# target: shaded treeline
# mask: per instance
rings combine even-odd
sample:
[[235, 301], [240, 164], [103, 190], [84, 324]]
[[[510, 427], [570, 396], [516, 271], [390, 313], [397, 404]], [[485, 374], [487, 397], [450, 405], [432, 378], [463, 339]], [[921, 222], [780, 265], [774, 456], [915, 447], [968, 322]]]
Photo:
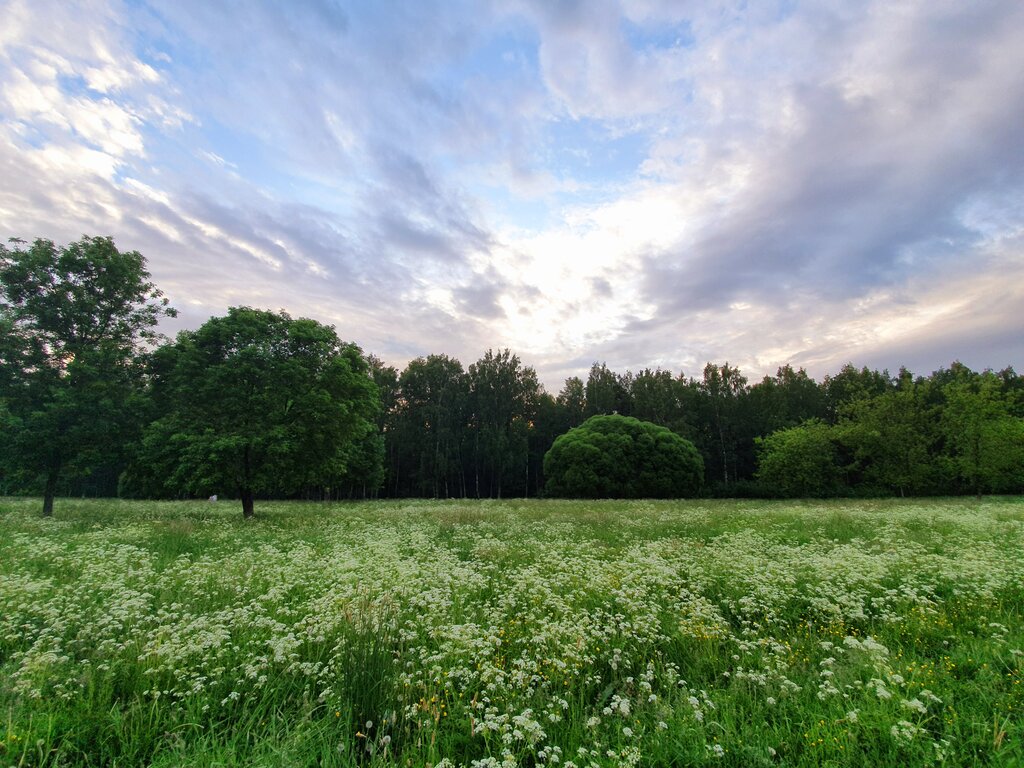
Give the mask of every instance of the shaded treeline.
[[[371, 357], [371, 370], [383, 398], [379, 424], [385, 443], [385, 481], [382, 496], [487, 497], [534, 495], [543, 492], [542, 459], [556, 437], [593, 415], [619, 413], [664, 426], [692, 441], [702, 453], [706, 470], [705, 486], [715, 495], [950, 494], [983, 491], [1011, 492], [1022, 490], [1024, 470], [1005, 459], [995, 468], [996, 455], [1023, 457], [1024, 380], [1012, 370], [977, 373], [957, 362], [924, 378], [902, 370], [897, 375], [848, 365], [819, 382], [788, 364], [753, 385], [732, 365], [707, 364], [699, 378], [659, 369], [619, 373], [595, 362], [585, 380], [570, 377], [556, 396], [541, 388], [533, 371], [507, 350], [489, 353], [466, 369], [459, 361], [441, 354], [415, 359], [401, 372]], [[804, 425], [829, 428], [829, 471], [837, 481], [822, 486], [794, 485], [787, 472], [806, 471], [806, 467], [782, 468], [775, 474], [758, 473], [759, 460], [773, 450], [775, 458], [787, 458], [785, 450], [763, 439]], [[993, 446], [988, 451], [963, 437], [972, 428]]]
[[557, 437], [593, 416], [617, 413], [668, 428], [694, 444], [704, 460], [704, 492], [720, 496], [803, 496], [1019, 492], [1024, 489], [1024, 380], [1013, 370], [976, 372], [957, 362], [928, 376], [846, 367], [819, 382], [789, 365], [753, 384], [734, 365], [708, 363], [698, 378], [660, 369], [620, 373], [595, 362], [586, 378], [570, 377], [557, 394], [545, 392], [534, 371], [509, 350], [489, 351], [469, 366], [443, 354], [416, 358], [401, 371], [339, 339], [333, 329], [311, 320], [241, 307], [169, 342], [152, 330], [160, 316], [174, 313], [149, 279], [141, 253], [118, 251], [110, 238], [87, 238], [62, 248], [45, 239], [0, 250], [0, 494], [43, 493], [48, 514], [55, 495], [180, 497], [214, 493], [239, 494], [249, 515], [254, 497], [322, 499], [389, 497], [522, 497], [544, 493], [543, 459]]
[[[545, 391], [534, 371], [508, 350], [490, 351], [467, 368], [454, 358], [439, 354], [415, 359], [400, 371], [369, 355], [370, 373], [381, 395], [377, 424], [384, 445], [382, 474], [377, 450], [351, 454], [349, 470], [334, 482], [307, 486], [299, 492], [270, 491], [260, 495], [318, 500], [374, 497], [491, 498], [543, 495], [543, 458], [557, 437], [593, 415], [619, 413], [664, 426], [693, 442], [705, 461], [705, 492], [714, 496], [942, 495], [987, 492], [1015, 493], [1024, 490], [1024, 379], [1013, 370], [975, 372], [957, 362], [926, 377], [846, 366], [819, 382], [789, 365], [751, 385], [736, 367], [709, 363], [698, 378], [659, 369], [619, 374], [595, 363], [586, 379], [571, 377], [556, 395]], [[66, 478], [58, 489], [59, 496], [118, 496], [118, 483], [134, 454], [130, 444], [106, 455], [87, 473]], [[38, 482], [24, 476], [0, 478], [0, 493], [39, 492]]]

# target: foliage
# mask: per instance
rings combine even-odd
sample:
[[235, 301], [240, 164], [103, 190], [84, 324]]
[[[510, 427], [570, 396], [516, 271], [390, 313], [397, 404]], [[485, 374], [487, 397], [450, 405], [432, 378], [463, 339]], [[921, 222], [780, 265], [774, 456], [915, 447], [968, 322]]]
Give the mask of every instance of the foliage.
[[824, 412], [824, 397], [821, 387], [802, 369], [796, 370], [788, 365], [778, 368], [775, 377], [767, 377], [749, 389], [747, 409], [757, 434], [770, 434], [777, 430], [796, 426], [810, 419], [817, 418]]
[[[726, 487], [740, 479], [745, 473], [744, 449], [748, 441], [745, 434], [744, 402], [748, 391], [747, 380], [738, 369], [727, 363], [721, 366], [709, 363], [704, 368], [702, 380], [691, 382], [692, 401], [699, 427], [695, 440], [706, 462], [708, 482]], [[751, 455], [753, 446], [751, 436], [749, 443]]]
[[161, 317], [175, 314], [150, 281], [143, 256], [135, 251], [119, 252], [111, 238], [85, 237], [64, 247], [39, 238], [29, 248], [0, 246], [0, 397], [5, 425], [1, 459], [8, 472], [31, 483], [37, 478], [44, 480], [44, 516], [52, 513], [53, 498], [62, 477], [82, 475], [117, 453], [137, 427], [136, 410], [140, 376], [138, 358], [146, 344], [156, 338], [153, 328]]
[[556, 404], [565, 415], [569, 428], [578, 426], [586, 419], [586, 392], [584, 382], [578, 377], [571, 377], [566, 379], [563, 388], [557, 397]]
[[947, 484], [949, 475], [948, 462], [938, 453], [937, 415], [928, 403], [928, 385], [905, 379], [899, 387], [869, 399], [854, 401], [846, 407], [840, 425], [842, 442], [851, 450], [856, 461], [855, 470], [861, 473], [863, 482], [885, 488], [902, 496], [933, 493]]
[[529, 435], [541, 389], [534, 369], [522, 366], [518, 357], [507, 349], [497, 352], [488, 350], [483, 357], [469, 368], [470, 439], [473, 445], [473, 485], [476, 496], [525, 495], [529, 487]]
[[670, 371], [659, 369], [655, 370], [645, 369], [632, 377], [630, 389], [631, 404], [630, 415], [639, 419], [667, 427], [678, 434], [685, 436], [693, 432], [692, 415], [687, 412], [687, 386], [683, 377], [675, 378]]
[[[0, 493], [43, 492], [46, 514], [56, 494], [101, 494], [169, 498], [224, 491], [241, 494], [247, 515], [254, 495], [315, 499], [421, 496], [433, 498], [527, 496], [545, 492], [545, 456], [559, 437], [591, 415], [627, 415], [665, 428], [694, 444], [702, 459], [708, 495], [724, 497], [840, 493], [856, 495], [1009, 492], [1023, 489], [1024, 380], [1012, 368], [976, 373], [957, 361], [925, 378], [846, 366], [820, 383], [787, 364], [752, 386], [736, 366], [708, 363], [697, 378], [661, 369], [619, 373], [595, 361], [585, 381], [571, 376], [555, 398], [543, 390], [534, 371], [509, 350], [490, 351], [468, 368], [445, 354], [415, 358], [402, 372], [331, 337], [297, 341], [282, 330], [291, 320], [243, 320], [239, 310], [150, 354], [155, 322], [172, 311], [149, 280], [139, 253], [119, 253], [109, 238], [86, 238], [62, 248], [44, 240], [0, 252], [0, 445]], [[246, 338], [237, 349], [217, 336], [235, 333]], [[323, 371], [302, 374], [301, 358]], [[324, 363], [337, 358], [345, 376]], [[208, 382], [191, 392], [192, 380]], [[334, 413], [318, 422], [311, 414]], [[295, 384], [301, 397], [285, 394]]]
[[841, 488], [842, 470], [839, 465], [834, 430], [820, 420], [811, 419], [798, 426], [776, 431], [764, 438], [756, 439], [759, 453], [757, 478], [764, 487], [783, 497], [822, 497], [836, 495]]
[[545, 765], [758, 766], [1016, 766], [1024, 763], [1024, 624], [1019, 620], [1024, 593], [1024, 506], [1019, 498], [984, 500], [760, 502], [472, 501], [335, 504], [268, 503], [260, 508], [267, 524], [248, 525], [224, 506], [198, 502], [67, 501], [53, 520], [38, 520], [27, 502], [0, 499], [0, 713], [0, 762], [6, 766], [234, 766], [279, 765], [346, 767]]
[[616, 414], [629, 415], [630, 402], [629, 395], [630, 376], [620, 376], [611, 370], [603, 363], [594, 363], [590, 370], [585, 389], [585, 412], [587, 416]]
[[[489, 390], [482, 373], [496, 367], [493, 351], [470, 368], [478, 373], [475, 383], [467, 372], [454, 389], [432, 382], [444, 366], [461, 371], [459, 361], [441, 355], [412, 360], [403, 373], [379, 363], [378, 379], [384, 404], [378, 424], [385, 443], [387, 470], [385, 496], [456, 496], [534, 495], [544, 491], [543, 458], [557, 436], [582, 423], [587, 413], [616, 412], [663, 426], [694, 443], [704, 460], [707, 493], [721, 497], [787, 496], [797, 492], [860, 495], [963, 493], [974, 489], [966, 478], [947, 408], [946, 389], [953, 383], [973, 382], [988, 375], [999, 384], [992, 391], [1009, 417], [1019, 420], [1024, 413], [1024, 381], [1011, 369], [979, 374], [958, 363], [917, 379], [904, 369], [897, 377], [848, 364], [819, 384], [803, 370], [786, 365], [751, 386], [735, 366], [707, 364], [698, 379], [660, 369], [618, 374], [602, 363], [594, 363], [586, 382], [570, 376], [555, 398], [544, 392], [532, 371], [516, 362], [504, 377], [504, 392], [529, 392], [501, 407], [496, 389], [487, 399], [479, 395]], [[830, 452], [842, 478], [834, 483], [832, 461], [820, 485], [790, 480], [772, 470], [758, 482], [760, 441], [815, 418], [837, 428], [830, 433]], [[1007, 460], [999, 478], [982, 484], [983, 490], [1019, 488]], [[1020, 422], [1007, 419], [996, 431], [1011, 436]], [[506, 349], [500, 357], [514, 358]]]
[[165, 414], [148, 427], [135, 473], [175, 489], [186, 489], [193, 493], [237, 493], [242, 500], [244, 516], [252, 516], [254, 494], [292, 493], [304, 486], [354, 482], [349, 470], [358, 462], [364, 477], [373, 479], [380, 456], [379, 443], [368, 438], [374, 433], [379, 398], [366, 362], [357, 346], [340, 342], [333, 328], [308, 319], [292, 319], [288, 314], [233, 307], [225, 317], [212, 318], [196, 331], [181, 332], [175, 344], [159, 349], [154, 365], [154, 397]]
[[1002, 394], [1002, 381], [995, 374], [987, 373], [977, 377], [952, 381], [944, 390], [946, 401], [942, 421], [943, 431], [959, 476], [965, 488], [979, 495], [984, 491], [1002, 493], [1024, 491], [1024, 419], [1013, 416], [1010, 411], [1011, 404]]
[[413, 495], [437, 498], [463, 494], [462, 453], [466, 436], [463, 428], [467, 420], [469, 392], [469, 380], [459, 361], [444, 355], [433, 355], [411, 361], [401, 375], [398, 383], [402, 396], [399, 421], [401, 432], [396, 436], [402, 460], [397, 469], [405, 471]]
[[691, 443], [665, 428], [630, 417], [611, 415], [592, 417], [578, 427], [557, 438], [545, 457], [544, 464], [547, 495], [577, 498], [681, 498], [695, 496], [701, 488], [703, 477], [703, 462], [695, 447]]
[[824, 403], [822, 416], [831, 424], [837, 424], [843, 412], [850, 403], [874, 398], [891, 390], [895, 385], [887, 371], [880, 372], [869, 370], [866, 366], [858, 370], [851, 364], [847, 362], [838, 373], [825, 376], [821, 387]]

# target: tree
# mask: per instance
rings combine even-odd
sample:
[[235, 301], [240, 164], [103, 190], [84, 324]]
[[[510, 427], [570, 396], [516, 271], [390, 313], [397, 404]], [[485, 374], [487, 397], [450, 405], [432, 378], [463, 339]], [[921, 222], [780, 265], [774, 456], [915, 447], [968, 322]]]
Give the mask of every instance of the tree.
[[476, 494], [500, 497], [520, 491], [525, 494], [529, 487], [529, 434], [535, 415], [540, 386], [534, 369], [522, 366], [518, 357], [506, 349], [496, 353], [490, 350], [479, 360], [469, 367], [468, 377], [474, 477]]
[[757, 433], [762, 437], [778, 430], [796, 426], [810, 419], [825, 416], [824, 397], [821, 387], [802, 368], [795, 370], [788, 364], [778, 368], [774, 377], [765, 376], [761, 382], [752, 386], [749, 391], [747, 408]]
[[630, 399], [632, 406], [631, 415], [642, 420], [665, 426], [679, 434], [684, 434], [690, 430], [682, 400], [682, 393], [685, 386], [685, 380], [674, 378], [671, 371], [659, 369], [653, 371], [648, 368], [631, 377]]
[[586, 404], [586, 392], [584, 383], [580, 378], [575, 376], [566, 379], [563, 387], [556, 400], [563, 410], [569, 421], [569, 427], [579, 426], [585, 420]]
[[812, 419], [800, 425], [776, 431], [767, 436], [756, 440], [759, 467], [756, 476], [766, 491], [786, 497], [824, 497], [836, 494], [840, 488], [842, 472], [837, 459], [836, 438], [831, 427], [817, 419]]
[[547, 495], [577, 498], [673, 498], [695, 496], [701, 488], [704, 473], [703, 460], [693, 444], [665, 428], [630, 417], [609, 415], [591, 417], [582, 425], [558, 437], [544, 458]]
[[[748, 391], [746, 378], [727, 362], [720, 366], [710, 363], [705, 366], [702, 380], [697, 384], [699, 415], [703, 427], [701, 441], [704, 455], [709, 458], [709, 477], [726, 487], [740, 478], [739, 459], [743, 423], [741, 407]], [[752, 446], [752, 439], [747, 442]]]
[[607, 367], [605, 363], [595, 363], [591, 367], [586, 384], [586, 412], [587, 416], [618, 413], [624, 415], [628, 415], [630, 410], [629, 393], [624, 378], [619, 376]]
[[880, 372], [870, 370], [865, 366], [859, 371], [850, 363], [846, 363], [838, 374], [826, 376], [821, 386], [823, 394], [826, 419], [831, 424], [837, 424], [846, 406], [856, 401], [871, 399], [893, 389], [894, 384], [887, 371]]
[[462, 475], [462, 449], [465, 438], [468, 382], [461, 363], [456, 359], [443, 355], [431, 355], [412, 360], [402, 373], [399, 382], [402, 403], [399, 412], [399, 436], [402, 454], [408, 457], [406, 475], [411, 481], [410, 489], [414, 495], [447, 498], [453, 495], [465, 495], [465, 485]]
[[942, 424], [947, 446], [964, 487], [972, 491], [979, 497], [983, 491], [1003, 492], [1020, 490], [1024, 483], [1024, 419], [1016, 417], [1010, 412], [1010, 403], [1003, 391], [1003, 380], [995, 374], [987, 372], [971, 379], [965, 378], [950, 382], [944, 389], [946, 404], [943, 411]]
[[63, 478], [87, 473], [94, 464], [119, 450], [133, 430], [133, 398], [138, 390], [140, 352], [158, 336], [153, 330], [161, 317], [176, 314], [149, 279], [144, 257], [136, 251], [119, 252], [110, 237], [85, 237], [64, 247], [39, 238], [26, 250], [18, 240], [12, 249], [0, 245], [0, 396], [7, 412], [3, 456], [8, 471], [43, 480], [43, 516], [52, 516], [54, 497]]
[[386, 495], [397, 496], [401, 469], [400, 454], [400, 442], [398, 430], [400, 416], [399, 409], [400, 392], [399, 387], [399, 373], [395, 367], [387, 365], [379, 358], [372, 354], [366, 356], [372, 378], [378, 389], [380, 404], [377, 417], [377, 428], [383, 441], [384, 459], [384, 490]]
[[928, 381], [914, 382], [908, 375], [903, 375], [897, 388], [872, 398], [853, 400], [844, 407], [839, 433], [842, 444], [852, 452], [856, 460], [854, 470], [861, 473], [866, 483], [898, 492], [900, 496], [933, 492], [944, 488], [948, 473], [942, 462], [936, 461], [937, 425], [938, 416], [928, 404], [929, 388]]
[[376, 466], [360, 466], [381, 461], [380, 451], [367, 436], [377, 433], [378, 391], [358, 346], [340, 342], [333, 328], [309, 319], [293, 319], [287, 314], [240, 307], [230, 309], [226, 317], [213, 317], [197, 330], [179, 333], [176, 343], [159, 349], [154, 370], [154, 395], [166, 404], [167, 413], [148, 428], [141, 462], [166, 475], [169, 483], [196, 493], [235, 491], [241, 499], [244, 518], [253, 517], [256, 493], [288, 494], [312, 485], [353, 487], [356, 482], [350, 471], [353, 467], [380, 482]]
[[543, 490], [544, 478], [543, 463], [544, 457], [556, 438], [574, 426], [573, 417], [561, 401], [544, 391], [540, 391], [536, 402], [535, 415], [531, 422], [528, 434], [529, 438], [530, 486], [527, 490], [527, 495], [539, 493]]

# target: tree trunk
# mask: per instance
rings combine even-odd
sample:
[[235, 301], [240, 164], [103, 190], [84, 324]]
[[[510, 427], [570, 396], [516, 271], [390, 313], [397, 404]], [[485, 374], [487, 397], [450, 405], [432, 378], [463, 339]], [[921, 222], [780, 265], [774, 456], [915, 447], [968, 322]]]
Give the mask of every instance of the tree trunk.
[[240, 489], [240, 496], [242, 503], [244, 519], [251, 519], [254, 515], [254, 503], [253, 492], [251, 488], [251, 454], [250, 445], [246, 444], [243, 455], [242, 478], [242, 486]]
[[976, 432], [974, 438], [973, 454], [974, 462], [974, 476], [976, 500], [980, 501], [982, 496], [981, 479], [980, 434]]
[[53, 517], [54, 498], [60, 470], [59, 464], [51, 468], [48, 472], [44, 490], [44, 497], [42, 513], [43, 517]]
[[251, 519], [254, 515], [254, 496], [251, 489], [242, 489], [240, 492], [241, 502], [242, 500], [243, 516], [244, 519]]

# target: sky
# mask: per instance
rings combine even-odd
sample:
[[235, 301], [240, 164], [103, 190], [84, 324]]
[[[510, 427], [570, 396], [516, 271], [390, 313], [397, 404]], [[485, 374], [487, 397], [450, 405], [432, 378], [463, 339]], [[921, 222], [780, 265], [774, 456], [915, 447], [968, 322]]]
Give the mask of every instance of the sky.
[[820, 378], [847, 363], [926, 374], [957, 359], [976, 369], [1024, 365], [1024, 4], [1018, 0], [859, 2], [687, 2], [683, 0], [505, 0], [392, 2], [156, 0], [0, 0], [0, 236], [69, 242], [85, 235], [112, 235], [120, 249], [143, 252], [154, 280], [181, 313], [169, 331], [193, 327], [237, 304], [279, 310], [333, 324], [340, 336], [400, 368], [420, 354], [448, 354], [469, 365], [489, 349], [512, 348], [553, 393], [597, 360], [620, 372], [660, 367], [698, 377], [707, 361], [737, 365], [752, 382], [788, 363]]

